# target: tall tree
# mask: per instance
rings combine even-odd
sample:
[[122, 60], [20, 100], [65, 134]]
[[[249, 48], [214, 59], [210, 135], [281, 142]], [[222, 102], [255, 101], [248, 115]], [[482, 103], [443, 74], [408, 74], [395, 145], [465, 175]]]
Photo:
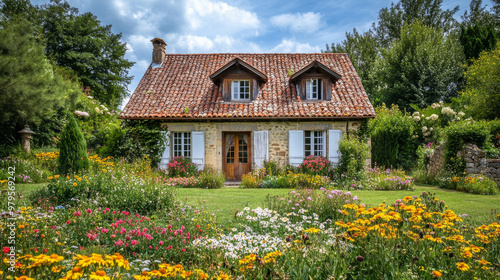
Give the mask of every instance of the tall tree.
[[497, 34], [495, 30], [491, 27], [487, 28], [479, 25], [474, 25], [466, 28], [462, 27], [460, 35], [460, 42], [463, 47], [466, 60], [477, 59], [482, 51], [488, 50], [487, 51], [491, 50], [495, 47], [497, 40]]
[[374, 64], [379, 54], [379, 45], [376, 38], [371, 30], [362, 34], [360, 34], [354, 27], [352, 33], [346, 32], [346, 39], [339, 43], [332, 43], [330, 48], [327, 44], [325, 52], [342, 53], [347, 53], [362, 82], [365, 89], [372, 103], [377, 104], [377, 97], [374, 95], [377, 82], [374, 76], [373, 77]]
[[457, 95], [458, 82], [462, 76], [463, 53], [460, 45], [455, 37], [451, 35], [445, 35], [444, 31], [429, 27], [417, 21], [411, 24], [405, 24], [401, 30], [400, 38], [392, 42], [389, 49], [382, 51], [382, 56], [377, 63], [377, 75], [384, 86], [380, 90], [380, 95], [384, 97], [385, 104], [396, 104], [402, 109], [410, 110], [410, 103], [423, 107], [442, 100], [446, 101]]
[[57, 109], [66, 106], [76, 98], [80, 89], [79, 85], [64, 79], [56, 70], [45, 55], [43, 46], [37, 42], [33, 34], [35, 29], [30, 23], [24, 20], [9, 20], [0, 23], [0, 109], [0, 131], [3, 144], [13, 144], [15, 140], [15, 129], [27, 123], [39, 123], [40, 117], [51, 117]]
[[499, 118], [500, 114], [500, 43], [497, 43], [495, 49], [490, 52], [483, 52], [477, 60], [473, 60], [473, 62], [468, 68], [466, 72], [467, 83], [466, 88], [462, 95], [469, 104], [468, 108], [472, 115], [480, 119], [492, 119]]
[[400, 37], [402, 27], [406, 24], [410, 24], [416, 21], [421, 21], [424, 25], [440, 29], [446, 33], [452, 29], [456, 22], [453, 16], [459, 10], [459, 6], [457, 6], [451, 10], [442, 10], [442, 0], [402, 0], [396, 4], [392, 3], [390, 8], [384, 8], [379, 11], [378, 22], [373, 24], [373, 29], [381, 46], [385, 48], [389, 48], [391, 42]]
[[469, 6], [469, 11], [467, 9], [461, 17], [462, 21], [460, 24], [463, 28], [471, 27], [476, 25], [486, 27], [493, 27], [495, 24], [495, 20], [494, 15], [485, 8], [487, 7], [482, 5], [482, 0], [472, 0]]
[[111, 33], [111, 25], [103, 26], [96, 16], [91, 13], [79, 14], [78, 10], [70, 6], [66, 1], [56, 0], [51, 0], [50, 4], [42, 6], [42, 23], [47, 55], [54, 60], [56, 64], [72, 70], [79, 78], [83, 86], [91, 88], [95, 98], [113, 108], [117, 107], [128, 93], [127, 86], [133, 77], [128, 76], [128, 70], [135, 64], [125, 59], [126, 47], [124, 43], [120, 42], [122, 35]]

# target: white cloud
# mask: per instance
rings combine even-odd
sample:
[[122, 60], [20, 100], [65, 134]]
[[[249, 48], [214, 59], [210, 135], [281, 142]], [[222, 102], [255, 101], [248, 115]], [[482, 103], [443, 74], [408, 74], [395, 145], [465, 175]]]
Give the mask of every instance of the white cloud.
[[214, 44], [211, 39], [210, 39], [205, 36], [185, 35], [180, 35], [177, 40], [176, 44], [182, 48], [186, 49], [190, 52], [194, 52], [199, 51], [206, 52], [212, 49], [214, 45]]
[[223, 2], [214, 2], [207, 0], [187, 0], [185, 19], [189, 27], [189, 29], [193, 34], [209, 36], [224, 35], [232, 35], [236, 34], [240, 37], [252, 36], [257, 34], [261, 24], [256, 14], [236, 7]]
[[287, 28], [294, 32], [303, 32], [310, 33], [315, 31], [319, 29], [322, 24], [321, 18], [321, 14], [317, 13], [309, 12], [307, 13], [285, 14], [274, 16], [270, 19], [272, 24], [281, 28], [285, 29]]
[[287, 39], [283, 39], [280, 44], [271, 49], [270, 52], [283, 53], [318, 53], [322, 50], [317, 46], [311, 46], [310, 44], [306, 43], [300, 43], [293, 40]]

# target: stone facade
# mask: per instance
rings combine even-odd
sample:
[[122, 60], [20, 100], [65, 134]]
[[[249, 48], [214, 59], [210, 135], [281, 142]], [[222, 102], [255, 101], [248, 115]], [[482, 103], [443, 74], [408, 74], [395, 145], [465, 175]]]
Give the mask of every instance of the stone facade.
[[[458, 156], [464, 158], [466, 166], [465, 172], [471, 175], [476, 174], [480, 174], [490, 178], [496, 181], [496, 182], [500, 182], [500, 159], [487, 159], [484, 151], [480, 150], [476, 145], [470, 144], [466, 144], [465, 148], [461, 151], [459, 151]], [[442, 144], [437, 146], [434, 152], [430, 157], [429, 170], [431, 174], [437, 174], [443, 170], [444, 166], [444, 145]]]
[[[282, 166], [288, 164], [288, 134], [289, 130], [341, 130], [344, 135], [347, 128], [351, 131], [356, 131], [360, 124], [360, 121], [338, 121], [334, 122], [330, 121], [301, 122], [295, 121], [251, 122], [203, 122], [177, 122], [163, 123], [162, 128], [171, 132], [182, 132], [203, 131], [205, 136], [205, 160], [206, 166], [218, 169], [222, 169], [222, 136], [223, 132], [250, 132], [253, 140], [253, 132], [267, 130], [269, 137], [269, 160], [279, 163]], [[252, 142], [252, 152], [254, 149], [252, 140]]]

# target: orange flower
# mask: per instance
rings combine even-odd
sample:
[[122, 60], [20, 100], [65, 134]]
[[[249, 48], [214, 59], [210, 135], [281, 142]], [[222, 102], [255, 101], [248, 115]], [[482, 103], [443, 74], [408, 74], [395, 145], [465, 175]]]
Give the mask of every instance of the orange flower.
[[439, 271], [432, 271], [431, 275], [436, 278], [438, 278], [442, 276], [442, 273]]

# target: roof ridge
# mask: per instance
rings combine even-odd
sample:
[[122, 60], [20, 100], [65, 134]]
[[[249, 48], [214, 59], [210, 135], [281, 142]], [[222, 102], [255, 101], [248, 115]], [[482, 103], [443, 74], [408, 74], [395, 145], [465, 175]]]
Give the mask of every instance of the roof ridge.
[[167, 53], [166, 55], [184, 56], [199, 55], [347, 55], [347, 53], [185, 53], [181, 54], [173, 53]]

